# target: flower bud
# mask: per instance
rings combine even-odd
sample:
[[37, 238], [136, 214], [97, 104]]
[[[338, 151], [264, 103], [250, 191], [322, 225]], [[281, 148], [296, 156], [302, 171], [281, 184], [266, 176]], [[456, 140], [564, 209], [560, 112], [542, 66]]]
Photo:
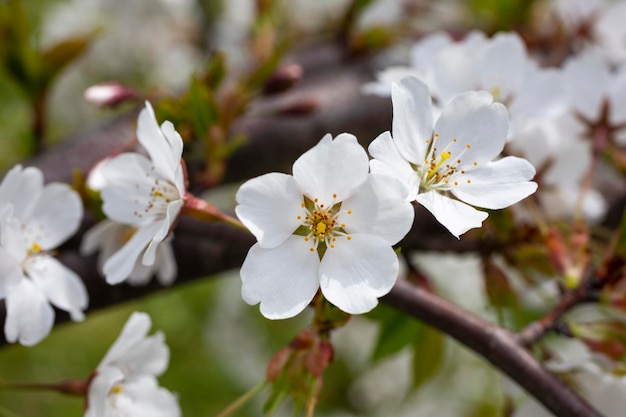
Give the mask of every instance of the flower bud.
[[114, 81], [105, 82], [91, 86], [84, 91], [84, 99], [89, 103], [101, 107], [114, 108], [123, 103], [124, 102], [139, 100], [139, 95], [134, 89], [120, 84]]

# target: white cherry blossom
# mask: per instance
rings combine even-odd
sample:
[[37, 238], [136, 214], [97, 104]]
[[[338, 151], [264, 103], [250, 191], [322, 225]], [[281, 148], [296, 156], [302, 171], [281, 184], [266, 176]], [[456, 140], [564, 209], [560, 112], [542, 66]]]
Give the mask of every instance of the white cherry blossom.
[[151, 104], [147, 103], [138, 118], [137, 135], [139, 142], [146, 150], [150, 159], [139, 153], [125, 153], [105, 161], [98, 167], [96, 173], [103, 203], [103, 211], [110, 220], [133, 227], [134, 232], [128, 238], [125, 244], [104, 262], [103, 271], [108, 283], [115, 284], [122, 282], [132, 275], [140, 258], [143, 266], [154, 266], [159, 246], [169, 234], [183, 205], [183, 200], [186, 192], [184, 174], [181, 162], [183, 144], [181, 138], [170, 122], [166, 121], [159, 128]]
[[535, 174], [535, 168], [526, 160], [512, 156], [494, 160], [501, 152], [507, 138], [508, 122], [507, 111], [502, 104], [493, 102], [491, 95], [486, 92], [468, 92], [460, 95], [443, 108], [440, 117], [434, 122], [430, 94], [427, 86], [418, 78], [408, 77], [392, 87], [393, 114], [392, 133], [384, 132], [370, 144], [369, 151], [374, 159], [370, 163], [372, 172], [401, 179], [407, 190], [405, 195], [409, 201], [416, 200], [429, 210], [456, 238], [471, 228], [479, 227], [487, 217], [487, 213], [476, 210], [473, 206], [491, 209], [506, 208], [531, 194], [537, 189], [537, 184], [529, 181]]
[[499, 33], [488, 39], [482, 32], [472, 31], [459, 42], [454, 42], [444, 33], [438, 32], [422, 39], [414, 47], [410, 67], [392, 67], [382, 71], [377, 76], [378, 82], [366, 84], [363, 91], [382, 95], [391, 93], [391, 83], [400, 81], [403, 77], [411, 75], [417, 76], [429, 86], [430, 92], [439, 106], [443, 106], [462, 93], [475, 90], [485, 90], [491, 93], [495, 101], [505, 104], [510, 111], [511, 127], [509, 134], [513, 138], [515, 132], [530, 120], [537, 118], [552, 117], [561, 113], [566, 105], [560, 71], [540, 68], [529, 56], [523, 41], [517, 33]]
[[[564, 65], [564, 77], [568, 100], [573, 113], [585, 121], [588, 126], [601, 122], [606, 123], [610, 128], [623, 129], [626, 124], [626, 67], [622, 66], [614, 70], [612, 65], [597, 51], [587, 51], [568, 60]], [[622, 133], [622, 144], [626, 143]]]
[[296, 160], [293, 166], [293, 176], [280, 173], [269, 173], [243, 183], [237, 194], [237, 216], [259, 240], [250, 250], [241, 269], [243, 299], [250, 304], [261, 303], [260, 309], [265, 318], [276, 319], [292, 317], [302, 311], [309, 303], [320, 288], [322, 293], [331, 303], [351, 314], [365, 313], [376, 306], [378, 298], [389, 291], [395, 282], [398, 272], [398, 259], [391, 246], [405, 236], [412, 224], [414, 213], [412, 206], [402, 198], [401, 186], [396, 180], [368, 174], [368, 155], [351, 134], [340, 134], [334, 140], [328, 134], [314, 147]]
[[82, 321], [88, 302], [88, 296], [83, 283], [77, 275], [49, 254], [76, 232], [82, 219], [83, 209], [80, 197], [67, 184], [51, 183], [44, 186], [42, 172], [35, 168], [23, 168], [18, 165], [9, 171], [0, 185], [0, 298], [5, 298], [7, 313], [4, 330], [7, 341], [30, 345], [36, 344], [48, 335], [54, 323], [54, 311], [51, 305], [68, 312], [73, 320]]
[[626, 44], [624, 40], [626, 33], [626, 27], [623, 23], [626, 18], [626, 3], [622, 1], [600, 0], [552, 0], [551, 5], [566, 32], [572, 36], [581, 38], [578, 46], [582, 46], [586, 50], [594, 49], [600, 52], [614, 63], [623, 63], [626, 59]]
[[[125, 243], [136, 233], [137, 229], [132, 226], [105, 219], [86, 232], [81, 243], [81, 254], [87, 256], [99, 251], [98, 262], [99, 271], [104, 275], [104, 263], [122, 248]], [[176, 278], [177, 266], [172, 245], [172, 234], [161, 243], [157, 247], [155, 261], [152, 265], [143, 265], [140, 259], [136, 257], [136, 263], [125, 282], [134, 285], [146, 285], [154, 275], [163, 286], [171, 285]]]
[[157, 379], [167, 368], [169, 361], [169, 352], [163, 333], [159, 332], [147, 337], [151, 324], [148, 314], [135, 312], [130, 317], [119, 336], [98, 366], [89, 384], [87, 407], [84, 417], [107, 417], [114, 416], [137, 417], [149, 416], [154, 417], [179, 417], [181, 413], [177, 398], [168, 390], [159, 386]]

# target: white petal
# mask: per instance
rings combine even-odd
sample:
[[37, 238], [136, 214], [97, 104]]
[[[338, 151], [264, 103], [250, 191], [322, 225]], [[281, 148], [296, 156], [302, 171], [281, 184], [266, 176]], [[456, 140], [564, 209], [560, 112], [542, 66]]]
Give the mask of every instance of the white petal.
[[109, 366], [116, 367], [123, 370], [126, 376], [141, 375], [146, 375], [160, 376], [167, 368], [169, 361], [169, 349], [165, 343], [163, 332], [157, 332], [151, 336], [147, 336], [151, 326], [150, 316], [146, 313], [134, 312], [127, 321], [121, 333], [108, 351], [98, 367], [98, 369]]
[[433, 214], [438, 221], [452, 233], [458, 239], [460, 235], [473, 228], [480, 227], [482, 223], [489, 215], [485, 212], [479, 211], [464, 203], [441, 195], [437, 191], [432, 191], [418, 195], [417, 201]]
[[11, 287], [18, 285], [24, 277], [20, 263], [9, 253], [4, 248], [0, 247], [0, 300], [6, 297]]
[[133, 153], [126, 153], [113, 158], [101, 168], [102, 175], [106, 177], [107, 183], [100, 192], [103, 200], [103, 210], [110, 219], [124, 224], [138, 225], [151, 221], [156, 216], [146, 212], [152, 197], [152, 188], [154, 187], [155, 173], [152, 169], [152, 163], [142, 155]]
[[108, 220], [103, 220], [95, 225], [84, 234], [80, 247], [80, 253], [84, 256], [89, 256], [102, 248], [110, 240], [115, 240], [119, 234], [119, 230], [122, 228], [130, 228], [130, 226], [125, 225]]
[[13, 216], [13, 206], [9, 204], [5, 206], [0, 214], [0, 244], [17, 262], [21, 263], [25, 258], [27, 254], [28, 248], [24, 234], [22, 229], [22, 225], [18, 219]]
[[614, 77], [611, 90], [608, 93], [608, 98], [610, 103], [609, 112], [609, 120], [610, 125], [614, 125], [623, 124], [626, 120], [626, 66], [622, 66], [619, 71]]
[[472, 90], [476, 87], [478, 76], [475, 61], [477, 53], [474, 49], [478, 49], [474, 42], [470, 42], [471, 46], [464, 42], [459, 44], [452, 44], [443, 49], [436, 57], [433, 63], [433, 75], [435, 83], [435, 89], [440, 100], [440, 105], [444, 105], [456, 96], [466, 91]]
[[352, 314], [361, 314], [369, 311], [377, 305], [378, 298], [389, 292], [396, 280], [399, 266], [397, 257], [390, 245], [384, 240], [376, 236], [365, 234], [354, 234], [349, 241], [346, 237], [338, 237], [334, 248], [327, 250], [320, 265], [320, 286], [323, 294], [330, 302], [345, 312]]
[[316, 251], [310, 252], [312, 245], [300, 236], [291, 236], [280, 246], [269, 249], [262, 248], [258, 243], [252, 246], [241, 268], [242, 290], [242, 296], [245, 302], [252, 305], [261, 302], [260, 310], [263, 315], [270, 319], [280, 319], [292, 317], [298, 314], [309, 304], [319, 287], [319, 257]]
[[169, 233], [183, 205], [183, 200], [177, 200], [168, 204], [166, 214], [164, 220], [160, 223], [160, 227], [156, 232], [148, 246], [142, 258], [142, 264], [146, 265], [150, 265], [154, 264], [157, 247]]
[[159, 223], [153, 223], [140, 228], [137, 231], [125, 245], [123, 246], [104, 263], [103, 272], [106, 278], [107, 283], [112, 285], [117, 284], [125, 280], [131, 273], [139, 257], [160, 227]]
[[312, 199], [318, 198], [320, 203], [329, 206], [350, 196], [365, 180], [369, 170], [369, 160], [366, 152], [353, 135], [344, 133], [339, 135], [333, 140], [330, 134], [326, 135], [319, 143], [299, 157], [293, 165], [293, 174], [303, 194]]
[[303, 196], [294, 177], [280, 173], [270, 173], [252, 179], [243, 184], [238, 191], [236, 197], [238, 204], [235, 210], [238, 217], [257, 239], [262, 247], [269, 248], [276, 247], [285, 241], [303, 222], [305, 211], [301, 206], [303, 202]]
[[397, 84], [393, 84], [392, 89], [393, 114], [392, 127], [392, 136], [401, 155], [407, 160], [413, 163], [422, 163], [426, 155], [427, 145], [426, 141], [431, 139], [433, 131], [432, 103], [428, 86], [422, 81], [415, 77], [406, 77]]
[[490, 162], [478, 169], [469, 172], [463, 175], [454, 176], [459, 179], [459, 185], [450, 190], [460, 200], [475, 206], [491, 209], [499, 209], [507, 207], [525, 198], [536, 191], [538, 185], [530, 180], [535, 176], [535, 169], [529, 162], [521, 158], [509, 156], [496, 161]]
[[153, 109], [149, 102], [146, 102], [146, 106], [139, 114], [137, 128], [137, 136], [140, 143], [147, 151], [154, 166], [167, 179], [174, 182], [174, 174], [181, 162], [182, 150], [183, 146], [181, 137], [175, 131], [171, 123], [167, 122], [163, 123], [164, 132], [159, 127]]
[[370, 161], [370, 169], [373, 174], [377, 174], [389, 176], [398, 179], [406, 189], [405, 196], [408, 201], [414, 200], [419, 192], [419, 179], [409, 162], [401, 156], [389, 132], [384, 132], [371, 142], [368, 148], [369, 153], [374, 159]]
[[16, 165], [6, 174], [0, 185], [0, 205], [12, 204], [14, 208], [14, 215], [21, 220], [27, 217], [38, 200], [43, 188], [44, 181], [42, 172], [38, 168], [32, 167], [23, 168], [21, 165]]
[[112, 415], [129, 416], [172, 417], [179, 417], [181, 413], [177, 398], [166, 389], [159, 387], [155, 378], [147, 376], [142, 377], [131, 381], [125, 381], [120, 387], [120, 392], [110, 394], [109, 403], [109, 409], [115, 413]]
[[422, 71], [427, 71], [432, 68], [433, 62], [440, 51], [452, 43], [453, 41], [449, 33], [444, 31], [438, 31], [429, 34], [421, 38], [411, 49], [411, 57], [410, 61], [412, 66]]
[[[414, 209], [411, 203], [404, 199], [404, 190], [398, 181], [391, 177], [372, 174], [360, 189], [351, 197], [342, 203], [341, 212], [338, 218], [338, 223], [346, 223], [345, 230], [349, 233], [363, 233], [375, 235], [383, 239], [390, 246], [401, 240], [408, 232], [413, 224], [414, 214]], [[347, 210], [351, 210], [349, 215]]]
[[437, 147], [440, 151], [447, 150], [451, 155], [452, 159], [463, 159], [459, 167], [472, 166], [475, 161], [479, 166], [483, 163], [491, 160], [502, 151], [508, 134], [508, 116], [506, 108], [501, 103], [494, 103], [490, 93], [470, 91], [458, 96], [442, 110], [442, 114], [435, 124], [435, 132], [440, 135], [437, 142]]
[[29, 245], [36, 242], [43, 250], [52, 250], [64, 242], [77, 231], [83, 216], [83, 206], [80, 196], [66, 184], [58, 183], [51, 183], [46, 185], [39, 200], [32, 210], [30, 216], [24, 221], [25, 225], [24, 234]]
[[553, 69], [534, 69], [528, 76], [528, 80], [524, 83], [524, 87], [517, 92], [515, 97], [508, 107], [511, 115], [511, 122], [514, 119], [525, 119], [538, 117], [543, 119], [556, 116], [564, 110], [567, 103], [562, 79], [563, 77], [562, 71]]
[[113, 367], [104, 367], [98, 369], [96, 375], [91, 381], [89, 385], [87, 406], [88, 407], [85, 413], [85, 417], [106, 417], [110, 415], [110, 413], [107, 409], [108, 405], [109, 394], [116, 383], [122, 382], [124, 375], [120, 369]]
[[366, 83], [362, 86], [361, 90], [363, 94], [370, 94], [385, 97], [391, 97], [392, 83], [398, 83], [403, 77], [411, 76], [420, 77], [421, 73], [414, 68], [398, 66], [396, 67], [388, 67], [376, 74], [377, 81], [375, 82]]
[[11, 288], [6, 298], [6, 306], [7, 312], [4, 330], [7, 341], [13, 343], [18, 340], [20, 344], [27, 346], [31, 346], [36, 344], [45, 338], [51, 331], [54, 321], [54, 312], [44, 294], [28, 279], [24, 278], [21, 283]]
[[46, 296], [51, 303], [58, 308], [70, 313], [72, 320], [77, 321], [82, 321], [84, 317], [83, 311], [87, 308], [88, 302], [88, 295], [84, 284], [78, 275], [50, 256], [41, 254], [30, 258], [26, 261], [24, 268], [26, 272], [33, 282]]
[[530, 62], [528, 58], [525, 46], [520, 36], [513, 32], [508, 33], [498, 33], [485, 45], [477, 65], [477, 71], [480, 81], [476, 87], [492, 92], [497, 91], [501, 94], [498, 100], [509, 99], [522, 89], [525, 75]]
[[610, 73], [609, 66], [605, 59], [597, 51], [589, 51], [578, 55], [574, 58], [569, 60], [564, 66], [564, 76], [566, 88], [570, 101], [575, 110], [591, 121], [597, 121], [600, 115], [602, 103], [610, 89]]
[[160, 244], [157, 250], [157, 261], [155, 262], [157, 278], [160, 284], [166, 286], [171, 285], [176, 278], [177, 274], [177, 265], [172, 246], [172, 240], [171, 237]]

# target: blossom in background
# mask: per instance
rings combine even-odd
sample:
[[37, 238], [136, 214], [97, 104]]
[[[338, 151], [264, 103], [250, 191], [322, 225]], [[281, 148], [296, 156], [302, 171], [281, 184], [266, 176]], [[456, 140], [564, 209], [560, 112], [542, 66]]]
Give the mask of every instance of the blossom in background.
[[[110, 220], [103, 220], [84, 234], [80, 250], [82, 255], [87, 256], [99, 251], [98, 262], [98, 268], [104, 275], [104, 263], [110, 258], [136, 233], [136, 227], [114, 222]], [[171, 242], [172, 234], [157, 246], [154, 264], [148, 266], [142, 264], [138, 257], [134, 266], [125, 282], [134, 285], [144, 285], [148, 283], [151, 277], [155, 275], [161, 285], [167, 286], [172, 284], [176, 277], [177, 271], [177, 266]]]
[[387, 293], [395, 282], [398, 271], [398, 259], [391, 246], [405, 236], [412, 224], [414, 213], [412, 206], [402, 198], [401, 185], [393, 179], [368, 174], [368, 155], [351, 134], [340, 134], [334, 140], [328, 134], [314, 147], [296, 160], [293, 166], [293, 176], [280, 173], [270, 173], [250, 180], [243, 184], [237, 194], [236, 214], [259, 241], [250, 250], [241, 268], [243, 299], [250, 304], [261, 303], [260, 312], [268, 318], [277, 319], [292, 317], [302, 311], [310, 302], [319, 288], [327, 300], [348, 313], [359, 314], [371, 310], [377, 303], [377, 298]]
[[523, 41], [517, 33], [499, 33], [488, 39], [482, 32], [472, 31], [462, 41], [454, 42], [446, 34], [438, 33], [426, 37], [414, 46], [411, 66], [403, 70], [399, 67], [393, 67], [379, 74], [379, 87], [374, 84], [367, 84], [364, 91], [380, 93], [386, 90], [391, 94], [390, 81], [399, 82], [402, 75], [409, 75], [412, 70], [428, 85], [432, 96], [436, 99], [439, 106], [443, 106], [462, 93], [475, 90], [485, 90], [492, 94], [494, 100], [506, 105], [510, 113], [511, 127], [509, 134], [512, 140], [515, 133], [530, 120], [537, 118], [552, 117], [561, 113], [565, 106], [565, 100], [560, 71], [553, 69], [542, 69], [530, 58]]
[[[514, 153], [528, 159], [537, 169], [541, 173], [536, 180], [541, 184], [541, 192], [537, 196], [544, 215], [551, 219], [570, 218], [574, 215], [582, 184], [591, 164], [592, 154], [592, 142], [584, 139], [578, 126], [574, 122], [573, 118], [563, 116], [556, 119], [546, 119], [530, 123], [517, 135], [516, 140], [508, 144]], [[606, 212], [607, 206], [605, 199], [597, 189], [589, 188], [583, 197], [582, 206], [582, 212], [587, 220], [591, 222], [598, 222]]]
[[615, 63], [623, 63], [626, 59], [626, 45], [623, 40], [626, 35], [626, 27], [623, 23], [626, 18], [626, 4], [622, 1], [596, 0], [553, 0], [550, 5], [557, 17], [562, 23], [566, 33], [571, 36], [584, 38], [582, 48], [599, 50], [605, 56]]
[[374, 159], [370, 163], [372, 172], [401, 179], [406, 188], [407, 201], [416, 200], [430, 211], [456, 238], [471, 228], [479, 227], [488, 215], [472, 206], [490, 209], [499, 209], [507, 207], [535, 192], [537, 184], [530, 181], [535, 175], [535, 168], [526, 160], [511, 156], [493, 161], [502, 151], [507, 137], [508, 125], [507, 111], [502, 104], [493, 102], [491, 95], [485, 92], [468, 92], [460, 95], [443, 108], [440, 117], [433, 123], [432, 104], [428, 87], [418, 78], [408, 77], [393, 86], [392, 96], [393, 106], [393, 116], [392, 133], [384, 132], [370, 144], [369, 151]]
[[[137, 136], [140, 144], [144, 147], [151, 159], [137, 153], [125, 153], [105, 161], [96, 167], [93, 175], [98, 179], [90, 181], [100, 192], [103, 203], [103, 211], [110, 220], [130, 227], [125, 244], [105, 261], [102, 269], [108, 283], [117, 284], [138, 273], [136, 267], [139, 258], [143, 266], [154, 266], [158, 249], [168, 235], [182, 207], [185, 193], [184, 174], [181, 162], [183, 144], [181, 138], [170, 122], [166, 121], [159, 128], [151, 104], [147, 103], [138, 118]], [[90, 235], [95, 241], [111, 240], [113, 235]], [[98, 244], [92, 241], [84, 244], [88, 247]]]
[[87, 408], [84, 417], [103, 417], [114, 416], [139, 417], [147, 416], [156, 417], [176, 417], [182, 415], [177, 399], [172, 393], [158, 385], [157, 378], [167, 369], [169, 361], [169, 350], [165, 342], [163, 333], [158, 332], [151, 336], [146, 336], [152, 324], [147, 314], [135, 312], [130, 317], [119, 336], [98, 366], [88, 388]]
[[597, 51], [592, 50], [581, 53], [568, 60], [564, 65], [564, 77], [570, 111], [581, 125], [581, 130], [603, 122], [608, 128], [617, 129], [614, 138], [622, 145], [626, 144], [626, 95], [626, 67], [621, 67], [615, 70], [606, 58]]
[[84, 285], [79, 277], [49, 254], [77, 231], [84, 212], [79, 195], [66, 184], [52, 183], [44, 186], [42, 172], [35, 167], [23, 168], [18, 165], [9, 171], [0, 185], [0, 282], [0, 296], [6, 299], [7, 314], [4, 329], [7, 342], [19, 341], [22, 345], [34, 345], [48, 335], [54, 322], [54, 311], [50, 304], [69, 313], [74, 321], [84, 320], [83, 310], [88, 306], [88, 296]]

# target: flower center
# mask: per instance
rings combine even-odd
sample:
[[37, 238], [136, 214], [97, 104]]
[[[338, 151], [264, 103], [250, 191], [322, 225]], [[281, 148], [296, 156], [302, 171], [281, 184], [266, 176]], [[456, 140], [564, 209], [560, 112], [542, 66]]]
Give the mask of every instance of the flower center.
[[[347, 241], [353, 239], [345, 230], [346, 224], [340, 222], [339, 218], [341, 214], [352, 214], [352, 210], [341, 210], [342, 202], [333, 203], [330, 207], [326, 207], [316, 198], [312, 200], [303, 195], [303, 202], [301, 205], [304, 210], [304, 216], [298, 216], [298, 220], [303, 220], [302, 224], [293, 234], [303, 236], [305, 241], [311, 243], [310, 251], [318, 253], [321, 260], [327, 249], [334, 249], [338, 237], [345, 237]], [[333, 200], [336, 196], [334, 193]]]
[[[465, 166], [477, 166], [478, 162], [473, 162], [469, 165], [463, 162], [463, 155], [472, 147], [469, 143], [465, 145], [460, 152], [450, 148], [457, 143], [457, 138], [453, 138], [442, 151], [438, 150], [437, 145], [439, 134], [435, 133], [432, 140], [426, 140], [428, 147], [428, 151], [423, 164], [417, 165], [411, 165], [420, 179], [420, 192], [425, 192], [433, 190], [445, 191], [459, 184], [460, 176], [465, 174], [465, 169], [459, 169]], [[464, 179], [468, 184], [471, 183], [471, 179]], [[454, 152], [458, 153], [455, 156]]]
[[[138, 210], [134, 212], [134, 215], [140, 219], [146, 216], [155, 216], [162, 217], [167, 211], [167, 207], [172, 202], [181, 199], [180, 193], [177, 187], [168, 180], [155, 176], [154, 174], [146, 173], [146, 180], [152, 185], [149, 185], [149, 196], [147, 202], [142, 210]], [[142, 201], [146, 200], [136, 199], [134, 203], [138, 204]], [[139, 183], [135, 187], [140, 188]]]

